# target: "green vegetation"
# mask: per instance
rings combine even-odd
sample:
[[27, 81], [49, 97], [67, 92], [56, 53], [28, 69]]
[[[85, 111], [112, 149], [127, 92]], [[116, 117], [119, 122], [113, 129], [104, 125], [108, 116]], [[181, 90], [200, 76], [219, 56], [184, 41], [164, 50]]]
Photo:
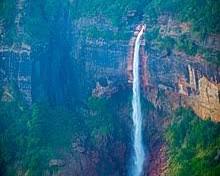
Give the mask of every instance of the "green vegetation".
[[[128, 26], [138, 25], [141, 21], [150, 23], [153, 27], [146, 33], [146, 40], [158, 42], [159, 49], [171, 50], [176, 49], [182, 51], [189, 55], [203, 54], [209, 62], [220, 65], [220, 53], [212, 49], [208, 49], [203, 46], [198, 46], [194, 39], [198, 39], [199, 43], [206, 40], [209, 34], [220, 34], [220, 0], [214, 0], [146, 0], [79, 0], [28, 0], [25, 9], [25, 16], [21, 23], [24, 27], [24, 38], [20, 39], [16, 34], [15, 18], [17, 13], [15, 0], [0, 0], [0, 21], [4, 28], [5, 36], [2, 43], [9, 46], [14, 42], [27, 42], [33, 49], [33, 59], [41, 58], [53, 67], [57, 67], [62, 59], [68, 58], [73, 43], [71, 33], [80, 31], [73, 31], [72, 22], [81, 18], [92, 19], [101, 17], [107, 21], [107, 26], [103, 25], [89, 24], [82, 27], [81, 31], [86, 37], [103, 38], [108, 41], [115, 39], [129, 39], [132, 34], [125, 33]], [[20, 97], [13, 94], [13, 100], [6, 102], [0, 101], [0, 175], [13, 176], [19, 169], [23, 173], [27, 172], [31, 176], [40, 176], [46, 170], [52, 171], [47, 167], [50, 159], [63, 157], [63, 150], [69, 150], [72, 141], [81, 136], [87, 136], [89, 146], [96, 148], [102, 138], [111, 137], [121, 141], [129, 134], [118, 120], [118, 112], [128, 104], [126, 93], [122, 92], [118, 95], [108, 99], [90, 97], [84, 103], [85, 107], [76, 106], [76, 102], [70, 105], [72, 109], [62, 106], [53, 106], [47, 103], [36, 103], [31, 107], [25, 106]], [[220, 126], [208, 120], [204, 122], [189, 110], [179, 109], [172, 118], [172, 122], [166, 133], [166, 138], [169, 145], [170, 163], [170, 176], [177, 176], [194, 175], [215, 176], [220, 175], [220, 169], [219, 160], [214, 159], [220, 144]], [[189, 34], [174, 37], [161, 37], [157, 23], [157, 18], [164, 14], [168, 14], [178, 21], [192, 23], [192, 29]], [[153, 108], [149, 102], [146, 106], [142, 101], [145, 113]], [[48, 52], [48, 55], [34, 55], [39, 52]], [[42, 80], [46, 81], [55, 77], [51, 76]], [[47, 76], [48, 72], [44, 73], [42, 77]], [[62, 77], [62, 72], [57, 74]], [[55, 71], [49, 74], [54, 75]], [[112, 28], [119, 30], [114, 31]], [[75, 59], [80, 62], [79, 58]]]
[[220, 32], [220, 28], [219, 24], [220, 18], [219, 13], [220, 15], [220, 1], [210, 0], [183, 0], [185, 1], [179, 0], [172, 1], [156, 0], [141, 1], [127, 0], [122, 0], [124, 1], [118, 0], [111, 1], [99, 0], [81, 0], [73, 3], [74, 14], [76, 18], [84, 16], [93, 16], [102, 15], [107, 17], [111, 20], [114, 25], [119, 26], [123, 23], [123, 16], [127, 15], [129, 11], [133, 10], [136, 11], [136, 15], [142, 16], [142, 15], [146, 16], [149, 15], [152, 20], [160, 15], [165, 13], [169, 13], [178, 18], [179, 20], [184, 21], [191, 22], [195, 31], [200, 31], [201, 34], [206, 32], [211, 33], [216, 33]]
[[198, 50], [198, 46], [192, 41], [188, 39], [186, 38], [188, 37], [182, 36], [177, 40], [176, 47], [177, 49], [181, 51], [185, 51], [186, 53], [186, 54], [194, 56], [198, 53], [197, 50]]
[[189, 33], [172, 38], [168, 36], [163, 39], [157, 31], [159, 30], [155, 28], [152, 32], [157, 33], [157, 35], [154, 35], [154, 38], [148, 36], [153, 34], [147, 34], [147, 38], [151, 41], [156, 41], [161, 49], [175, 49], [184, 52], [189, 55], [194, 56], [198, 54], [204, 55], [207, 60], [208, 61], [213, 64], [220, 65], [220, 58], [218, 52], [212, 49], [204, 48], [207, 46], [198, 46], [197, 42], [199, 41], [201, 44], [207, 39], [210, 34], [215, 34], [220, 32], [220, 23], [219, 25], [220, 17], [220, 1], [208, 0], [201, 0], [203, 1], [195, 0], [186, 0], [182, 1], [180, 0], [170, 1], [156, 0], [152, 0], [145, 6], [144, 15], [146, 19], [150, 19], [152, 24], [156, 24], [158, 16], [165, 14], [169, 15], [175, 20], [182, 22], [186, 22], [192, 24], [192, 27]]
[[1, 0], [0, 5], [0, 18], [1, 20], [3, 16], [3, 21], [0, 22], [3, 23], [6, 28], [6, 31], [4, 31], [8, 37], [4, 39], [5, 44], [6, 43], [10, 43], [11, 44], [15, 38], [15, 33], [16, 35], [14, 21], [16, 14], [15, 5], [15, 1], [13, 0]]
[[[43, 42], [49, 42], [49, 41], [54, 35], [54, 33], [62, 31], [68, 27], [69, 26], [63, 26], [66, 25], [63, 18], [68, 18], [68, 16], [63, 16], [68, 12], [69, 8], [69, 4], [68, 1], [52, 0], [48, 0], [40, 1], [30, 0], [29, 5], [29, 7], [27, 11], [29, 15], [30, 16], [26, 16], [24, 26], [25, 26], [25, 30], [27, 34], [25, 39], [30, 43]], [[69, 19], [64, 19], [67, 20]]]
[[72, 4], [72, 8], [74, 9], [73, 14], [75, 18], [83, 17], [87, 17], [102, 16], [109, 18], [113, 24], [113, 25], [117, 26], [121, 26], [123, 23], [122, 17], [127, 15], [128, 10], [134, 10], [141, 11], [143, 10], [144, 0], [137, 1], [133, 0], [122, 0], [124, 1], [118, 0], [111, 1], [99, 0], [80, 0]]
[[[110, 137], [113, 138], [117, 137], [117, 140], [123, 140], [126, 135], [117, 118], [118, 116], [115, 108], [120, 108], [123, 104], [125, 97], [119, 97], [122, 95], [117, 95], [109, 99], [90, 97], [86, 103], [86, 109], [83, 108], [70, 110], [64, 107], [54, 107], [45, 103], [35, 104], [30, 108], [20, 103], [22, 102], [13, 92], [12, 96], [17, 98], [7, 102], [0, 102], [0, 175], [8, 176], [15, 175], [19, 169], [23, 173], [28, 171], [28, 175], [33, 176], [43, 175], [45, 171], [54, 172], [56, 168], [49, 168], [48, 164], [50, 159], [63, 158], [64, 151], [69, 151], [71, 146], [71, 142], [83, 136], [87, 138], [86, 146], [95, 148], [102, 145], [100, 141], [104, 138], [106, 139]], [[116, 107], [112, 105], [116, 103]]]
[[220, 17], [220, 8], [219, 10], [220, 5], [220, 1], [218, 0], [217, 1], [213, 0], [177, 0], [171, 1], [157, 0], [153, 0], [149, 2], [145, 8], [145, 12], [146, 14], [151, 16], [151, 19], [155, 19], [158, 15], [165, 13], [169, 13], [170, 14], [181, 21], [190, 22], [193, 24], [193, 29], [201, 34], [214, 33], [219, 33], [220, 31], [220, 23], [219, 25]]
[[[55, 31], [60, 31], [61, 35], [63, 33], [61, 29], [73, 20], [83, 18], [90, 19], [104, 17], [109, 23], [109, 30], [97, 28], [96, 24], [89, 24], [81, 28], [81, 32], [84, 36], [88, 36], [94, 38], [102, 38], [107, 40], [118, 39], [129, 39], [132, 33], [125, 33], [127, 25], [136, 25], [141, 21], [150, 22], [150, 24], [157, 24], [157, 19], [160, 15], [167, 14], [171, 16], [176, 20], [192, 24], [192, 30], [190, 31], [193, 36], [181, 36], [177, 40], [171, 41], [168, 36], [166, 39], [162, 39], [158, 32], [158, 29], [150, 31], [146, 34], [148, 40], [155, 41], [167, 49], [174, 47], [179, 50], [183, 51], [190, 55], [196, 55], [197, 53], [204, 54], [209, 62], [219, 65], [220, 59], [218, 53], [213, 56], [213, 50], [208, 50], [196, 45], [194, 40], [191, 39], [194, 38], [198, 39], [201, 43], [206, 40], [209, 34], [218, 33], [220, 32], [220, 7], [220, 0], [177, 0], [173, 1], [155, 0], [140, 1], [130, 0], [116, 0], [112, 1], [100, 0], [83, 0], [75, 1], [47, 0], [41, 1], [29, 0], [26, 10], [27, 12], [24, 20], [25, 34], [23, 39], [29, 43], [46, 43], [50, 41], [53, 36]], [[0, 14], [4, 19], [4, 26], [6, 29], [6, 37], [4, 39], [6, 43], [11, 43], [16, 40], [16, 36], [14, 20], [16, 15], [15, 1], [10, 0], [10, 1], [3, 0], [0, 4]], [[111, 31], [112, 26], [120, 29], [117, 31]], [[133, 15], [129, 16], [129, 13], [134, 13]]]
[[183, 176], [187, 175], [198, 176], [216, 176], [220, 175], [220, 158], [216, 158], [219, 148], [220, 144], [220, 124], [213, 122], [209, 120], [202, 120], [194, 114], [191, 110], [180, 108], [174, 115], [171, 120], [171, 124], [168, 128], [166, 135], [166, 139], [168, 144], [169, 158], [170, 156], [169, 165], [169, 176]]
[[89, 131], [91, 131], [91, 136], [94, 140], [97, 135], [104, 136], [110, 135], [111, 132], [112, 134], [113, 126], [114, 122], [112, 117], [111, 116], [111, 112], [108, 110], [110, 110], [108, 107], [108, 102], [104, 99], [95, 98], [91, 97], [89, 100], [88, 104], [89, 108], [93, 112], [91, 116], [87, 116], [86, 123], [87, 126]]
[[206, 51], [205, 49], [203, 53], [205, 57], [210, 63], [217, 64], [215, 65], [220, 66], [220, 51], [218, 51], [214, 53], [211, 51], [207, 49]]
[[59, 157], [60, 150], [65, 147], [68, 147], [70, 142], [73, 135], [80, 131], [78, 123], [81, 121], [73, 115], [76, 115], [63, 108], [52, 108], [46, 105], [34, 105], [32, 109], [28, 109], [28, 108], [21, 105], [18, 102], [14, 101], [6, 103], [0, 102], [0, 121], [1, 129], [0, 134], [1, 142], [0, 140], [1, 152], [0, 160], [1, 170], [1, 175], [16, 175], [15, 172], [19, 169], [28, 169], [30, 175], [42, 175], [43, 170], [45, 170], [48, 166], [48, 160], [54, 157]]

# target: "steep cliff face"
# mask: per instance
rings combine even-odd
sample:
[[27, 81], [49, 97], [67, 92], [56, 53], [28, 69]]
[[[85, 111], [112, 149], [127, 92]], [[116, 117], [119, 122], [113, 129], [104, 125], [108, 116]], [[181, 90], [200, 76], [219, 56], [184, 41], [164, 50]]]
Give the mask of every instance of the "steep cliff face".
[[[186, 23], [181, 23], [172, 19], [169, 15], [159, 16], [155, 25], [149, 24], [149, 28], [148, 32], [153, 32], [155, 29], [159, 29], [160, 41], [156, 38], [147, 41], [146, 48], [146, 52], [148, 56], [147, 67], [149, 72], [145, 76], [149, 83], [148, 86], [145, 87], [146, 95], [156, 107], [172, 110], [182, 105], [186, 107], [188, 101], [193, 97], [195, 97], [204, 94], [211, 98], [212, 96], [211, 94], [207, 95], [204, 88], [207, 84], [203, 81], [204, 77], [216, 84], [216, 89], [214, 85], [213, 86], [212, 91], [214, 91], [215, 97], [213, 102], [217, 108], [219, 106], [218, 97], [218, 84], [220, 81], [220, 76], [219, 67], [214, 64], [209, 64], [206, 60], [205, 55], [197, 51], [193, 56], [180, 48], [176, 47], [178, 42], [177, 42], [182, 36], [186, 37], [186, 40], [192, 40], [204, 49], [204, 48], [209, 47], [208, 43], [207, 45], [198, 37], [195, 39], [192, 32], [190, 32], [190, 24]], [[163, 91], [167, 97], [167, 102], [163, 104], [158, 93]], [[218, 39], [216, 39], [215, 45], [213, 44], [214, 49], [213, 53], [218, 50]], [[209, 114], [210, 108], [206, 107], [204, 110]], [[213, 120], [217, 118], [214, 114], [210, 116]], [[199, 109], [193, 107], [197, 104], [191, 104], [193, 109]], [[165, 37], [169, 37], [169, 40], [165, 39]], [[218, 117], [220, 112], [216, 112]], [[172, 105], [168, 108], [168, 104]], [[169, 46], [170, 43], [172, 47]], [[205, 115], [200, 115], [203, 117]], [[165, 42], [165, 45], [162, 43]]]
[[220, 120], [220, 84], [214, 83], [215, 82], [210, 82], [207, 78], [203, 77], [204, 78], [199, 79], [199, 94], [196, 96], [194, 96], [192, 97], [190, 102], [189, 103], [197, 115], [205, 119], [207, 118], [211, 118], [214, 121], [219, 122]]
[[[144, 167], [145, 175], [161, 175], [166, 173], [167, 167], [167, 159], [166, 146], [163, 138], [163, 134], [169, 121], [168, 116], [176, 109], [181, 106], [190, 106], [201, 118], [210, 118], [215, 121], [220, 121], [219, 92], [220, 73], [219, 62], [219, 53], [220, 47], [219, 33], [210, 33], [203, 38], [192, 30], [193, 23], [187, 21], [181, 22], [169, 14], [161, 14], [152, 21], [151, 17], [143, 13], [142, 5], [144, 1], [139, 1], [133, 10], [129, 5], [125, 10], [118, 10], [117, 19], [110, 12], [115, 11], [115, 6], [109, 9], [102, 14], [94, 7], [90, 9], [89, 2], [85, 1], [89, 7], [84, 9], [79, 2], [69, 1], [64, 3], [60, 1], [33, 1], [17, 0], [13, 7], [13, 21], [1, 17], [0, 22], [1, 41], [0, 76], [0, 82], [4, 87], [3, 101], [10, 101], [11, 97], [8, 85], [14, 82], [28, 104], [39, 102], [46, 102], [52, 105], [63, 105], [78, 111], [85, 111], [85, 115], [93, 119], [97, 112], [88, 112], [85, 103], [90, 96], [98, 98], [112, 98], [116, 94], [125, 92], [131, 88], [128, 79], [131, 83], [132, 62], [127, 65], [128, 57], [132, 59], [132, 51], [136, 26], [143, 22], [147, 27], [147, 31], [141, 47], [141, 73], [143, 101], [148, 103], [143, 105], [144, 127], [144, 138], [150, 152], [150, 163]], [[125, 175], [130, 145], [129, 129], [131, 128], [130, 109], [129, 99], [123, 106], [110, 104], [115, 108], [110, 114], [114, 114], [118, 123], [127, 130], [125, 139], [119, 140], [111, 136], [106, 138], [100, 135], [95, 136], [97, 145], [90, 148], [86, 146], [85, 142], [74, 140], [70, 150], [62, 153], [64, 157], [64, 164], [55, 164], [51, 161], [51, 167], [59, 165], [60, 174], [69, 175], [76, 173], [80, 175], [115, 175]], [[85, 9], [93, 14], [83, 17], [77, 17], [78, 13], [86, 14]], [[103, 6], [112, 7], [109, 0]], [[6, 39], [13, 37], [12, 43]], [[118, 99], [125, 99], [125, 96]], [[70, 5], [74, 3], [74, 8]], [[130, 75], [126, 75], [128, 70]], [[129, 92], [126, 96], [130, 96]]]
[[[47, 99], [51, 102], [63, 103], [69, 101], [74, 101], [78, 100], [85, 95], [89, 95], [91, 91], [101, 79], [106, 79], [109, 81], [126, 83], [126, 74], [127, 58], [130, 46], [129, 41], [134, 29], [133, 23], [129, 24], [130, 13], [125, 15], [128, 25], [123, 32], [127, 39], [117, 39], [116, 33], [120, 32], [120, 28], [112, 24], [110, 20], [102, 16], [98, 16], [90, 18], [82, 18], [71, 20], [68, 10], [61, 7], [57, 14], [57, 21], [50, 24], [55, 29], [49, 32], [49, 37], [44, 43], [35, 41], [28, 45], [21, 41], [27, 36], [24, 27], [24, 19], [28, 12], [27, 7], [31, 8], [31, 4], [25, 1], [18, 1], [16, 4], [15, 26], [17, 38], [19, 42], [13, 44], [10, 48], [3, 40], [8, 37], [3, 35], [6, 30], [3, 18], [1, 52], [2, 56], [1, 73], [1, 78], [2, 82], [13, 80], [17, 83], [27, 102], [31, 104], [32, 99], [39, 101]], [[170, 48], [166, 38], [169, 37], [173, 43], [177, 43], [183, 37], [202, 48], [207, 49], [211, 49], [214, 57], [218, 51], [219, 45], [218, 35], [210, 35], [204, 40], [190, 32], [191, 28], [191, 24], [187, 22], [182, 23], [174, 19], [168, 15], [160, 15], [154, 24], [146, 22], [147, 27], [146, 44], [143, 40], [143, 45], [146, 50], [142, 52], [142, 63], [143, 67], [142, 76], [144, 87], [149, 90], [148, 95], [153, 102], [156, 103], [156, 95], [159, 89], [167, 92], [188, 95], [194, 95], [198, 94], [198, 81], [203, 75], [215, 82], [219, 82], [219, 68], [206, 62], [205, 55], [198, 52], [193, 56], [188, 54], [177, 47]], [[153, 38], [148, 37], [156, 31], [158, 31], [158, 35]], [[78, 93], [73, 93], [72, 88]], [[34, 52], [30, 49], [34, 47]], [[163, 47], [164, 43], [168, 45]]]
[[[162, 54], [156, 57], [154, 52], [150, 52], [149, 59], [149, 73], [148, 77], [150, 86], [145, 89], [150, 91], [148, 95], [154, 104], [160, 106], [160, 100], [157, 101], [157, 97], [159, 90], [165, 91], [169, 99], [174, 102], [167, 103], [170, 104], [170, 103], [175, 107], [185, 104], [185, 100], [190, 99], [194, 96], [204, 93], [205, 89], [200, 89], [204, 82], [200, 81], [204, 76], [211, 81], [212, 79], [216, 85], [219, 81], [220, 76], [219, 73], [219, 69], [214, 66], [208, 64], [202, 60], [198, 61], [195, 57], [188, 56], [184, 54], [185, 55], [179, 55], [176, 53], [172, 53], [168, 56], [164, 57], [161, 57]], [[218, 92], [215, 88], [214, 90], [212, 90], [216, 92], [216, 97], [218, 97]], [[218, 101], [215, 101], [215, 105], [218, 106]], [[180, 99], [181, 96], [182, 102]]]
[[[15, 5], [14, 9], [16, 12], [14, 15], [14, 22], [12, 19], [11, 26], [7, 26], [9, 22], [1, 16], [1, 29], [0, 31], [1, 35], [0, 56], [1, 54], [0, 67], [1, 72], [0, 75], [0, 81], [1, 85], [8, 85], [12, 82], [14, 82], [23, 96], [25, 100], [29, 105], [32, 103], [31, 86], [32, 61], [31, 54], [31, 47], [29, 44], [25, 43], [23, 39], [25, 35], [24, 25], [24, 20], [26, 13], [27, 2], [24, 0], [19, 0], [15, 2], [17, 3], [12, 3], [12, 6]], [[11, 37], [9, 31], [14, 31], [14, 36], [15, 40], [11, 42], [6, 41]]]
[[31, 76], [32, 62], [30, 56], [30, 50], [31, 52], [30, 46], [26, 45], [22, 42], [21, 46], [17, 46], [13, 45], [12, 47], [3, 46], [6, 48], [2, 48], [1, 53], [2, 58], [1, 59], [1, 82], [4, 86], [4, 84], [8, 84], [11, 82], [15, 82], [18, 88], [22, 94], [23, 94], [24, 98], [28, 104], [31, 104], [32, 100], [31, 91]]
[[[153, 104], [156, 109], [147, 115], [145, 114], [149, 120], [146, 124], [150, 124], [152, 127], [150, 131], [155, 131], [153, 135], [151, 132], [146, 132], [150, 137], [150, 156], [149, 175], [155, 175], [166, 174], [168, 169], [167, 160], [167, 152], [165, 143], [163, 139], [164, 131], [169, 123], [169, 115], [176, 109], [182, 106], [185, 107], [191, 107], [199, 117], [204, 118], [210, 117], [212, 121], [219, 122], [218, 117], [220, 116], [219, 107], [219, 86], [220, 76], [219, 67], [214, 64], [209, 64], [205, 58], [205, 56], [199, 53], [199, 52], [193, 55], [183, 50], [173, 46], [169, 48], [169, 42], [163, 45], [163, 39], [152, 38], [147, 40], [144, 53], [142, 52], [141, 57], [142, 81], [143, 95]], [[147, 25], [147, 31], [153, 32], [156, 27], [159, 31], [159, 35], [163, 38], [170, 37], [174, 42], [186, 34], [186, 40], [190, 40], [197, 41], [197, 44], [204, 48], [211, 47], [207, 45], [203, 45], [199, 38], [195, 39], [190, 31], [190, 24], [177, 22], [167, 15], [158, 17], [157, 23]], [[128, 81], [132, 82], [132, 71], [130, 57], [132, 54], [133, 48], [131, 45], [128, 57], [128, 63], [127, 67], [128, 73]], [[214, 49], [218, 48], [218, 44], [213, 45]], [[132, 38], [130, 43], [132, 43]]]

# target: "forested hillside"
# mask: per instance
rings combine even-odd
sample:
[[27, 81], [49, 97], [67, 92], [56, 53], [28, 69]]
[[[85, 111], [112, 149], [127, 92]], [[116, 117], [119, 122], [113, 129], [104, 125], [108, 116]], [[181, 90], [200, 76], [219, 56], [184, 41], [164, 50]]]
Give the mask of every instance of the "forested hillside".
[[[192, 110], [198, 102], [198, 107], [194, 108], [202, 114], [209, 111], [218, 117], [220, 97], [220, 0], [0, 0], [0, 7], [0, 176], [56, 176], [60, 175], [95, 176], [125, 176], [130, 174], [129, 167], [132, 148], [132, 86], [128, 82], [127, 70], [129, 54], [133, 56], [134, 45], [132, 43], [137, 35], [138, 27], [146, 25], [146, 29], [141, 40], [141, 57], [146, 59], [140, 61], [140, 75], [141, 99], [143, 122], [143, 140], [147, 155], [143, 170], [143, 176], [152, 176], [166, 174], [170, 176], [220, 176], [220, 123], [211, 117], [201, 117]], [[146, 80], [146, 85], [142, 85], [142, 80]], [[161, 146], [166, 149], [161, 150]]]

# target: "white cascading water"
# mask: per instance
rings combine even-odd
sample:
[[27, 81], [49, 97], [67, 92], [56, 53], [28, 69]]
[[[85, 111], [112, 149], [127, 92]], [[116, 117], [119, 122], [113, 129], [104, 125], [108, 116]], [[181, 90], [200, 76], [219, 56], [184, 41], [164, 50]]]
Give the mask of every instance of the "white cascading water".
[[144, 150], [142, 139], [142, 116], [141, 112], [140, 93], [140, 89], [139, 70], [139, 52], [141, 37], [143, 35], [144, 31], [144, 27], [143, 25], [136, 39], [135, 44], [134, 54], [133, 63], [133, 91], [132, 106], [133, 110], [132, 117], [134, 129], [133, 133], [134, 143], [133, 141], [134, 154], [132, 164], [132, 176], [140, 176], [142, 172], [144, 160], [145, 155]]

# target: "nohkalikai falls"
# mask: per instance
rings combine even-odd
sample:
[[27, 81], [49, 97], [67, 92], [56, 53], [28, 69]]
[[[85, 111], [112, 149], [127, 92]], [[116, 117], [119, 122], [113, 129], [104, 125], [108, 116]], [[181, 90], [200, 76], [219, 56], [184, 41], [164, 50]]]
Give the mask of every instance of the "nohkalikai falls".
[[220, 176], [220, 0], [105, 0], [0, 0], [0, 176]]
[[134, 127], [134, 145], [134, 164], [133, 162], [134, 165], [131, 171], [133, 176], [138, 176], [141, 174], [144, 160], [144, 155], [145, 155], [142, 139], [142, 116], [141, 111], [140, 94], [140, 90], [139, 71], [139, 55], [140, 43], [140, 39], [143, 34], [145, 26], [140, 26], [141, 29], [140, 30], [138, 34], [135, 42], [133, 60], [133, 90], [132, 107], [133, 109], [132, 116]]

